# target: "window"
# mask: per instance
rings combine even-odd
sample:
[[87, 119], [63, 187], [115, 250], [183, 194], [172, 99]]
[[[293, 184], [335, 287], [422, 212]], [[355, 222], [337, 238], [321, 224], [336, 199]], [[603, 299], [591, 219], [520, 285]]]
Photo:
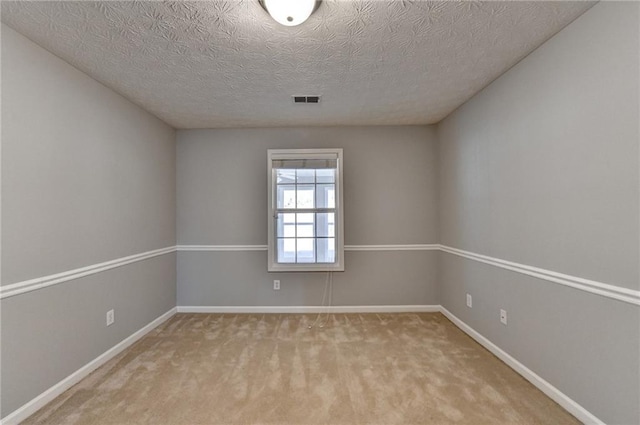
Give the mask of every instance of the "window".
[[342, 176], [342, 149], [287, 149], [285, 150], [268, 150], [268, 176], [269, 180], [268, 213], [268, 271], [344, 271], [343, 241]]

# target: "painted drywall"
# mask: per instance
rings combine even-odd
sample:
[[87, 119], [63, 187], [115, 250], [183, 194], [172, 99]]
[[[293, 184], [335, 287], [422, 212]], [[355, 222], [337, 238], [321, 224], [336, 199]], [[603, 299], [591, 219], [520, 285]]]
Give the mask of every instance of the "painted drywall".
[[[2, 337], [2, 411], [3, 417], [10, 413], [79, 369], [175, 306], [175, 253], [121, 267], [62, 284], [8, 298], [2, 300], [2, 322], [0, 330]], [[105, 327], [105, 311], [115, 309], [115, 324]]]
[[[439, 198], [440, 242], [448, 246], [623, 287], [639, 290], [639, 74], [639, 3], [600, 2], [438, 125]], [[439, 287], [442, 305], [608, 424], [640, 423], [639, 400], [640, 317], [637, 306], [616, 301], [442, 253]], [[507, 309], [509, 321], [507, 328], [499, 323], [499, 308]], [[473, 294], [473, 309], [465, 308], [464, 299], [466, 292]]]
[[[178, 280], [180, 284], [178, 291], [178, 306], [308, 306], [321, 305], [326, 282], [326, 273], [266, 273], [267, 255], [265, 251], [251, 252], [178, 252]], [[352, 306], [379, 305], [437, 305], [436, 283], [434, 273], [438, 253], [431, 251], [393, 251], [389, 252], [345, 252], [345, 261], [349, 263], [344, 272], [333, 272], [332, 304]], [[281, 280], [281, 289], [275, 292], [271, 286], [274, 279]]]
[[[175, 245], [175, 131], [164, 123], [2, 24], [2, 284], [5, 285], [169, 246]], [[156, 318], [175, 306], [175, 257], [172, 253], [36, 291], [2, 299], [2, 340], [1, 415], [5, 416]], [[116, 323], [109, 328], [105, 327], [105, 313], [115, 307]]]
[[3, 219], [2, 284], [8, 284], [168, 246], [175, 245], [174, 132], [170, 127], [99, 83], [45, 51], [3, 24], [2, 95], [3, 99], [2, 124], [3, 159], [2, 170]]
[[[634, 4], [613, 4], [600, 5], [580, 18], [440, 124], [439, 128], [442, 193], [440, 197], [441, 242], [457, 248], [639, 290], [638, 151], [638, 19]], [[616, 13], [623, 17], [619, 24], [616, 20]]]
[[[433, 127], [409, 126], [405, 127], [361, 127], [213, 130], [180, 130], [177, 134], [178, 245], [267, 245], [267, 148], [321, 148], [338, 147], [344, 149], [345, 245], [415, 244], [435, 243], [437, 239], [435, 179], [436, 171]], [[180, 252], [178, 256], [178, 305], [319, 305], [322, 300], [324, 274], [267, 274], [266, 253], [224, 252]], [[404, 304], [437, 304], [434, 251], [407, 252], [350, 252], [345, 255], [346, 273], [335, 273], [334, 305]], [[283, 289], [276, 294], [271, 288], [273, 278], [282, 280]], [[394, 270], [393, 274], [382, 270]]]

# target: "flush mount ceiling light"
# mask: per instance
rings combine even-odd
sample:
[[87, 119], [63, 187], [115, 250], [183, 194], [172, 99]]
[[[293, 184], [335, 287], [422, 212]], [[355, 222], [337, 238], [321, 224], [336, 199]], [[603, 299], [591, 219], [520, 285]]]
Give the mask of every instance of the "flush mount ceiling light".
[[258, 0], [261, 5], [271, 16], [275, 20], [279, 23], [286, 26], [296, 26], [306, 21], [309, 17], [319, 6], [321, 0]]

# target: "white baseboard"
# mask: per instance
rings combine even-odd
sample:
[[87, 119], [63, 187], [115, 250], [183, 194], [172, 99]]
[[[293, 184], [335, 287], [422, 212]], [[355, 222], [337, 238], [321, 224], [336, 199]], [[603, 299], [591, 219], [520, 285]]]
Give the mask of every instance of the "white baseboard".
[[177, 313], [177, 309], [174, 307], [113, 347], [61, 381], [48, 389], [7, 416], [0, 421], [0, 425], [11, 425], [18, 424], [53, 400], [87, 376], [96, 369], [136, 342], [148, 333]]
[[440, 305], [372, 305], [370, 306], [333, 306], [329, 307], [315, 306], [178, 306], [176, 310], [180, 313], [323, 313], [327, 312], [332, 313], [388, 313], [411, 312], [440, 312]]
[[445, 307], [441, 306], [440, 311], [452, 322], [463, 331], [518, 373], [549, 397], [578, 419], [585, 424], [589, 424], [604, 425], [604, 422], [599, 419], [551, 384], [545, 380], [472, 328], [449, 311]]
[[36, 397], [1, 420], [0, 425], [15, 425], [24, 420], [105, 363], [127, 348], [178, 312], [183, 313], [317, 313], [321, 312], [340, 313], [388, 313], [411, 312], [441, 312], [459, 328], [488, 350], [574, 416], [585, 424], [605, 425], [603, 422], [580, 405], [483, 336], [442, 306], [438, 305], [375, 305], [373, 306], [333, 306], [328, 308], [320, 306], [180, 306], [173, 308], [101, 355], [80, 369]]

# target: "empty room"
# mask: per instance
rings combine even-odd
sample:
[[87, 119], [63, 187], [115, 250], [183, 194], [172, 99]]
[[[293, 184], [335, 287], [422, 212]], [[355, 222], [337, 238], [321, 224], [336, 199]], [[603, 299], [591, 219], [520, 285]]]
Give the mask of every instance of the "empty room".
[[611, 1], [214, 0], [206, 1], [52, 1], [1, 1], [1, 147], [0, 424], [94, 425], [403, 424], [640, 424], [640, 2]]

